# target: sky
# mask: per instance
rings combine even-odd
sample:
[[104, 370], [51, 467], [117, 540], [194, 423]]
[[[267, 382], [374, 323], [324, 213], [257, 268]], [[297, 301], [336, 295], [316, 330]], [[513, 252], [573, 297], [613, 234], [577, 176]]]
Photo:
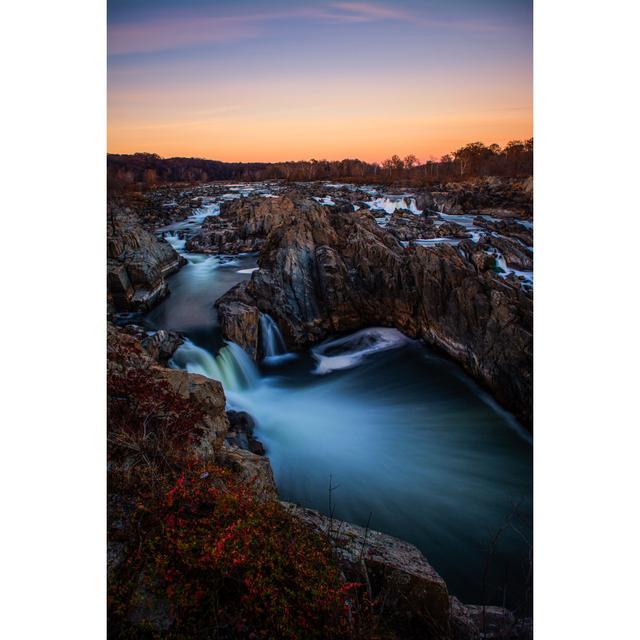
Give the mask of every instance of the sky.
[[532, 0], [391, 0], [376, 2], [281, 0], [108, 0], [108, 152], [115, 153], [154, 152], [164, 157], [183, 156], [233, 161], [266, 161], [357, 158], [378, 162], [394, 154], [415, 154], [421, 161], [435, 159], [469, 142], [503, 143], [532, 136]]

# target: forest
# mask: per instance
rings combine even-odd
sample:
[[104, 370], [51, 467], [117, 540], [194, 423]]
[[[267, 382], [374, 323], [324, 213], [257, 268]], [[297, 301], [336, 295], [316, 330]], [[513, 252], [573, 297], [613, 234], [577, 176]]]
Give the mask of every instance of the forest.
[[520, 177], [533, 175], [533, 138], [526, 140], [514, 140], [502, 147], [497, 144], [486, 145], [481, 142], [470, 143], [436, 160], [431, 160], [421, 163], [413, 153], [403, 157], [394, 155], [380, 163], [371, 163], [356, 159], [333, 161], [316, 159], [270, 163], [253, 162], [249, 163], [227, 162], [197, 158], [163, 158], [153, 153], [107, 154], [107, 180], [110, 189], [145, 186], [168, 183], [193, 183], [223, 180], [255, 181], [268, 180], [302, 181], [325, 180], [345, 180], [353, 182], [372, 182], [384, 184], [401, 183], [415, 186], [454, 179], [489, 176]]

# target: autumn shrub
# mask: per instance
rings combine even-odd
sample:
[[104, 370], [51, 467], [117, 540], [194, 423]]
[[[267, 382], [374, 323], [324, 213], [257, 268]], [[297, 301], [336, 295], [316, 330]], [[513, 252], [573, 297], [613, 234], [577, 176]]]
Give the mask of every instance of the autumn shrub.
[[107, 380], [108, 401], [107, 418], [108, 455], [111, 462], [121, 462], [126, 459], [129, 465], [144, 464], [160, 469], [164, 467], [177, 468], [181, 463], [182, 458], [191, 456], [194, 443], [201, 434], [203, 414], [201, 408], [176, 392], [167, 381], [151, 368], [148, 360], [137, 342], [125, 336], [111, 344]]
[[108, 582], [109, 638], [239, 638], [265, 639], [377, 638], [377, 623], [362, 585], [346, 582], [330, 541], [287, 512], [278, 501], [259, 499], [251, 483], [240, 481], [231, 470], [195, 455], [193, 444], [202, 415], [159, 377], [134, 341], [125, 338], [110, 345], [108, 383], [108, 518], [111, 561]]
[[[193, 462], [176, 477], [163, 476], [165, 490], [159, 500], [143, 465], [127, 475], [126, 481], [132, 505], [123, 539], [127, 541], [127, 558], [110, 587], [110, 614], [114, 635], [125, 637], [137, 634], [147, 621], [128, 622], [140, 596], [167, 603], [165, 615], [169, 622], [169, 637], [192, 638], [208, 637], [251, 638], [333, 638], [350, 637], [352, 624], [352, 593], [359, 585], [343, 582], [329, 542], [286, 512], [278, 502], [257, 499], [251, 486], [237, 482], [228, 470]], [[141, 595], [139, 587], [141, 573], [150, 579], [145, 590]], [[116, 478], [111, 489], [123, 491]]]

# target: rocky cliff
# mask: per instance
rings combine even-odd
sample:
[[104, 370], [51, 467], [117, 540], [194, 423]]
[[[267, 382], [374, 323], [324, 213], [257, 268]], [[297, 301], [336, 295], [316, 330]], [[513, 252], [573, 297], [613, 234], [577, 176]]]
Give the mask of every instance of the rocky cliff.
[[[260, 248], [259, 268], [248, 282], [238, 285], [217, 301], [223, 333], [253, 354], [257, 353], [259, 312], [268, 313], [277, 322], [290, 348], [299, 348], [335, 333], [351, 331], [369, 326], [394, 326], [409, 336], [422, 339], [449, 355], [484, 385], [529, 427], [532, 421], [532, 295], [513, 278], [498, 275], [493, 252], [497, 242], [513, 264], [524, 265], [529, 256], [525, 248], [506, 239], [462, 240], [455, 247], [445, 243], [433, 246], [403, 246], [396, 236], [378, 225], [368, 211], [339, 212], [295, 193], [265, 202], [261, 199], [249, 199], [229, 207], [223, 219], [227, 249], [246, 242], [255, 230]], [[262, 216], [268, 216], [268, 222], [261, 224]]]
[[146, 310], [168, 294], [165, 278], [180, 268], [185, 260], [167, 243], [140, 227], [128, 211], [113, 204], [109, 204], [107, 232], [107, 283], [108, 299], [115, 311], [133, 311]]

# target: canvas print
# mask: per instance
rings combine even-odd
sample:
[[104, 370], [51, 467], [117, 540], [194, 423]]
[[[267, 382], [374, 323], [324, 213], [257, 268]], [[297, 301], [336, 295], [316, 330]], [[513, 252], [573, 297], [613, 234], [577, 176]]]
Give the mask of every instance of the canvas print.
[[264, 639], [531, 639], [533, 634], [533, 222], [532, 3], [528, 0], [415, 0], [346, 2], [327, 0], [108, 0], [108, 131], [106, 227], [107, 261], [107, 602], [109, 638]]

